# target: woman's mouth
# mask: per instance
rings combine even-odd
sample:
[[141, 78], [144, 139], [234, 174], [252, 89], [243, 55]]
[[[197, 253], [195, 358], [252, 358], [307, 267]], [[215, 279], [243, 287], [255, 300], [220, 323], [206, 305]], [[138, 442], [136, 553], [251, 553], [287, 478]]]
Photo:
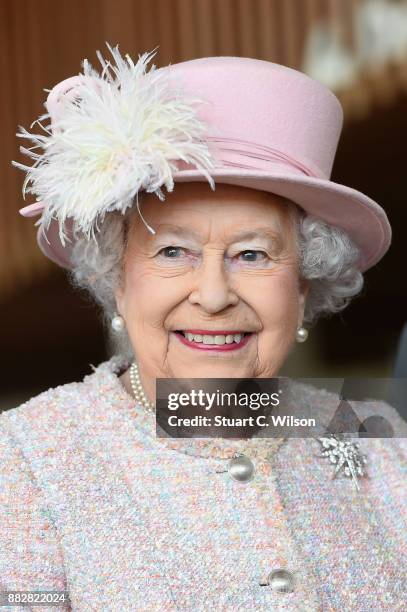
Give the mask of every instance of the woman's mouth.
[[177, 330], [172, 333], [185, 345], [191, 348], [199, 350], [226, 351], [236, 350], [241, 348], [246, 345], [253, 333], [233, 330], [229, 331], [225, 330], [218, 331], [200, 330]]

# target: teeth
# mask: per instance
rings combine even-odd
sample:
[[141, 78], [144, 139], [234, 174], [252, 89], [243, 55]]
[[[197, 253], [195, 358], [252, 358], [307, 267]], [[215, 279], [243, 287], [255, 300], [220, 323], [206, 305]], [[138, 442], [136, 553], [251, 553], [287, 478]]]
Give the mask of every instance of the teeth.
[[193, 334], [188, 332], [184, 332], [185, 337], [190, 341], [210, 345], [214, 344], [219, 345], [230, 344], [234, 342], [236, 343], [240, 343], [245, 333], [232, 334], [224, 335], [221, 334], [217, 335], [207, 335]]
[[188, 340], [192, 342], [193, 341], [202, 343], [203, 339], [203, 336], [201, 335], [195, 335], [190, 333], [186, 333], [185, 331], [185, 336]]

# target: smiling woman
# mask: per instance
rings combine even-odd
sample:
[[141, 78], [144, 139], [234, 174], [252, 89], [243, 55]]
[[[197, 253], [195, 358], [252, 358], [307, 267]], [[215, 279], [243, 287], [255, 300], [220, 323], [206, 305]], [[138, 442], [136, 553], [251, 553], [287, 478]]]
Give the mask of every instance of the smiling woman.
[[[191, 378], [271, 377], [277, 374], [292, 347], [303, 321], [313, 323], [320, 314], [338, 311], [363, 287], [363, 277], [356, 264], [360, 252], [344, 231], [305, 214], [293, 202], [272, 193], [233, 185], [219, 184], [214, 194], [203, 182], [179, 183], [163, 204], [151, 194], [143, 194], [139, 200], [143, 217], [132, 207], [124, 216], [112, 214], [105, 221], [96, 241], [89, 242], [85, 237], [75, 242], [72, 254], [74, 284], [88, 289], [105, 310], [109, 322], [116, 311], [124, 318], [126, 330], [112, 336], [118, 343], [118, 352], [139, 357], [141, 377], [148, 397], [155, 401], [155, 378], [184, 378], [186, 371]], [[130, 392], [128, 373], [121, 378]], [[155, 229], [155, 235], [148, 232], [146, 224]]]
[[[156, 200], [152, 206], [145, 205], [149, 222], [158, 232], [149, 240], [147, 230], [140, 221], [131, 225], [124, 257], [122, 285], [116, 291], [118, 311], [124, 318], [131, 342], [138, 355], [146, 341], [151, 350], [143, 359], [145, 388], [153, 390], [156, 377], [182, 377], [187, 372], [190, 377], [246, 377], [271, 376], [277, 372], [295, 335], [295, 330], [301, 326], [305, 293], [301, 294], [298, 284], [298, 263], [294, 233], [290, 227], [287, 211], [268, 194], [223, 184], [215, 196], [205, 183], [189, 183], [176, 190], [165, 205]], [[202, 330], [203, 340], [211, 334], [252, 332], [250, 337], [236, 344], [234, 351], [211, 350], [199, 351], [178, 340], [175, 330], [191, 333], [196, 329]], [[156, 242], [161, 243], [161, 224], [176, 224], [185, 230], [191, 229], [200, 239], [189, 245], [181, 239], [174, 246], [183, 248], [177, 257], [169, 258], [156, 252]], [[241, 253], [268, 247], [263, 236], [237, 241], [233, 236], [243, 228], [250, 230], [260, 223], [269, 228], [279, 237], [280, 248], [270, 247], [266, 259], [254, 262], [243, 260]]]
[[[405, 482], [406, 425], [391, 406], [383, 402], [350, 402], [348, 407], [366, 424], [356, 432], [368, 435], [367, 417], [380, 415], [400, 438], [360, 440], [361, 448], [324, 427], [321, 438], [265, 435], [276, 409], [284, 403], [279, 371], [297, 342], [303, 342], [319, 316], [340, 311], [363, 287], [363, 272], [380, 260], [390, 244], [390, 227], [384, 210], [367, 196], [329, 179], [342, 123], [341, 105], [330, 91], [300, 72], [262, 60], [232, 57], [201, 58], [146, 73], [147, 53], [136, 63], [110, 48], [117, 66], [104, 63], [101, 77], [84, 61], [84, 73], [55, 85], [46, 102], [51, 124], [44, 137], [22, 133], [44, 149], [42, 156], [25, 149], [36, 160], [26, 176], [39, 200], [20, 211], [26, 216], [39, 214], [38, 244], [48, 257], [67, 269], [75, 286], [85, 288], [101, 306], [116, 341], [115, 354], [81, 381], [55, 387], [0, 416], [0, 590], [66, 590], [72, 610], [212, 611], [405, 610], [407, 501]], [[204, 410], [215, 437], [171, 436], [160, 426], [156, 379], [185, 379], [187, 384], [196, 379], [225, 379], [237, 396], [235, 379], [255, 387], [257, 398], [261, 379], [274, 378], [274, 402], [253, 434], [219, 437], [230, 423], [250, 425], [250, 402], [222, 404], [218, 423]], [[342, 403], [339, 395], [288, 379], [288, 413], [330, 423]]]

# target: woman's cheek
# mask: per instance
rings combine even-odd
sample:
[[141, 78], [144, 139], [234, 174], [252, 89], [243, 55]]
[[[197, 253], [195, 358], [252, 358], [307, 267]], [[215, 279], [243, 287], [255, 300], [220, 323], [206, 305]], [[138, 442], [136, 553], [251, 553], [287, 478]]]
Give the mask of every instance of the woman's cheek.
[[130, 291], [131, 295], [127, 303], [127, 315], [129, 319], [129, 325], [135, 330], [134, 335], [142, 333], [148, 335], [149, 339], [159, 341], [159, 336], [167, 335], [168, 331], [168, 322], [172, 314], [185, 299], [186, 295], [185, 290], [184, 283], [177, 282], [177, 279], [164, 279], [160, 277], [152, 277], [147, 274], [134, 278]]
[[262, 291], [258, 293], [258, 297], [259, 311], [263, 313], [263, 321], [265, 327], [279, 327], [283, 331], [292, 326], [292, 321], [297, 321], [299, 305], [299, 293], [297, 279], [291, 275], [283, 275], [278, 277], [274, 277], [266, 291]]

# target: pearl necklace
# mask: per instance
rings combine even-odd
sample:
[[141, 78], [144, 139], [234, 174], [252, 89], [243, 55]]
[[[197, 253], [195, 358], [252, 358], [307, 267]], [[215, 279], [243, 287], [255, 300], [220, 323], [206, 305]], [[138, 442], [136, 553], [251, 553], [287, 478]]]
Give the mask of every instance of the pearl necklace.
[[133, 362], [130, 368], [130, 381], [133, 393], [136, 400], [145, 408], [147, 412], [155, 412], [155, 405], [148, 400], [143, 389], [140, 378], [138, 366], [136, 362]]

